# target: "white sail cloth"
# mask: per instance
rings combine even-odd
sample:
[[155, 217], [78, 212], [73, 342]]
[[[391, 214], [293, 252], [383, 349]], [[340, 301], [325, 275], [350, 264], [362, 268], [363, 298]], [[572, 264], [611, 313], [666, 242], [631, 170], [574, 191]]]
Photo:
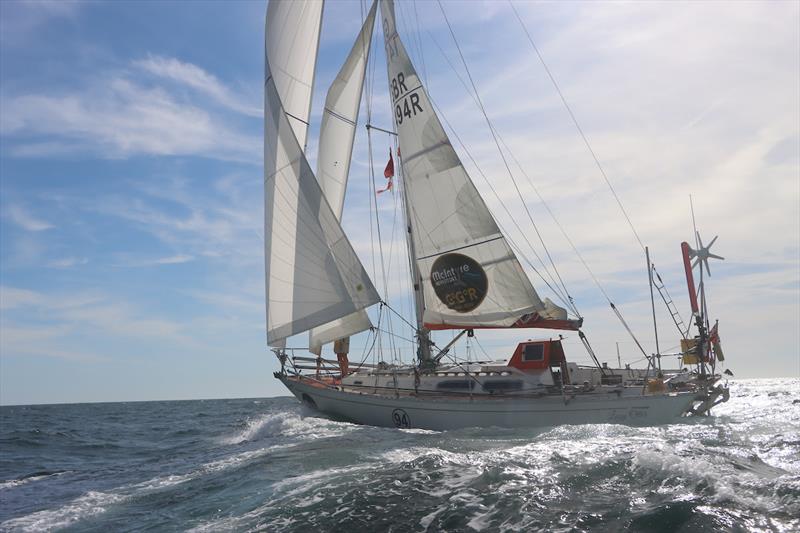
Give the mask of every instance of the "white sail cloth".
[[267, 11], [265, 46], [265, 120], [264, 125], [265, 219], [265, 265], [268, 344], [281, 347], [287, 337], [351, 314], [379, 301], [379, 296], [343, 231], [303, 153], [318, 44], [321, 2], [310, 3], [272, 0]]
[[422, 282], [425, 307], [423, 319], [426, 327], [437, 329], [452, 327], [502, 327], [514, 325], [521, 317], [535, 313], [544, 320], [566, 318], [566, 310], [540, 299], [456, 154], [436, 114], [396, 30], [393, 0], [381, 0], [391, 101], [400, 147], [400, 159], [417, 263]]
[[265, 48], [268, 53], [270, 65], [266, 72], [271, 72], [282, 104], [300, 146], [305, 149], [312, 96], [314, 76], [320, 35], [323, 6], [323, 0], [270, 0], [267, 11], [265, 37]]
[[[322, 190], [337, 219], [341, 220], [358, 116], [377, 7], [374, 1], [350, 52], [328, 91], [320, 129], [317, 175]], [[320, 354], [322, 345], [369, 329], [372, 325], [367, 314], [363, 309], [353, 314], [315, 328], [309, 332], [309, 347], [312, 352]]]

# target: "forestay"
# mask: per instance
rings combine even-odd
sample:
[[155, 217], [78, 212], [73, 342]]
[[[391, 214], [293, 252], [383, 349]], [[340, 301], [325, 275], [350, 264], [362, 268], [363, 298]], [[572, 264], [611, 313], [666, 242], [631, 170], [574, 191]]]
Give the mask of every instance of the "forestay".
[[381, 0], [391, 103], [400, 146], [400, 160], [416, 260], [423, 288], [425, 307], [423, 319], [425, 326], [431, 329], [524, 326], [573, 328], [565, 310], [539, 297], [459, 159], [434, 111], [424, 88], [396, 31], [393, 0]]
[[310, 3], [272, 0], [267, 11], [265, 49], [265, 115], [264, 130], [265, 200], [265, 260], [268, 343], [273, 346], [281, 346], [287, 337], [351, 314], [379, 301], [379, 296], [342, 229], [303, 153], [314, 73], [322, 8], [320, 2]]
[[[361, 98], [378, 2], [374, 2], [364, 22], [361, 30], [349, 54], [327, 93], [320, 131], [317, 177], [324, 194], [338, 220], [341, 220]], [[313, 329], [309, 334], [309, 347], [312, 352], [319, 354], [323, 344], [352, 335], [370, 328], [371, 323], [365, 311], [360, 310], [353, 314]]]

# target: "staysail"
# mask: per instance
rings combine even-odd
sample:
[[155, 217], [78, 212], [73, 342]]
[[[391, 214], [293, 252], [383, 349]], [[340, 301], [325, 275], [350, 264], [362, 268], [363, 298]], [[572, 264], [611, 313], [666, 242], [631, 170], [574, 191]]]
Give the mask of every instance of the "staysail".
[[264, 137], [265, 207], [265, 264], [268, 343], [273, 346], [282, 346], [287, 337], [351, 314], [379, 301], [379, 296], [341, 227], [303, 153], [317, 51], [322, 2], [301, 2], [272, 0], [267, 11], [265, 46], [265, 106]]
[[539, 297], [455, 152], [397, 33], [393, 0], [381, 0], [391, 103], [401, 152], [400, 158], [415, 257], [423, 290], [425, 307], [423, 317], [424, 326], [429, 329], [512, 327], [516, 326], [567, 329], [577, 329], [579, 322], [568, 320], [565, 310]]
[[[322, 190], [337, 219], [341, 220], [358, 116], [377, 7], [377, 2], [374, 2], [348, 56], [328, 91], [320, 129], [317, 175]], [[309, 347], [312, 352], [319, 354], [323, 344], [367, 330], [372, 325], [365, 311], [360, 310], [353, 314], [315, 328], [309, 334]]]

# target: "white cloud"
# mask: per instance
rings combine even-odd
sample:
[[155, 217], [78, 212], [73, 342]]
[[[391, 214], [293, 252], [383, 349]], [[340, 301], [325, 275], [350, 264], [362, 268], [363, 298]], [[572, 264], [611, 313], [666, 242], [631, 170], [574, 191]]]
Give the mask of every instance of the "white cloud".
[[8, 218], [14, 223], [27, 231], [37, 232], [51, 229], [55, 226], [47, 222], [36, 217], [30, 213], [20, 205], [7, 205], [3, 211]]
[[190, 262], [195, 260], [195, 256], [184, 254], [179, 254], [161, 257], [143, 259], [129, 254], [122, 254], [113, 262], [113, 266], [123, 268], [137, 268], [158, 266], [165, 265], [176, 265]]
[[193, 340], [184, 333], [185, 325], [172, 320], [156, 317], [152, 310], [142, 311], [106, 295], [83, 292], [77, 293], [51, 293], [0, 285], [0, 306], [4, 311], [0, 316], [0, 351], [3, 356], [36, 355], [92, 360], [102, 358], [91, 351], [87, 352], [85, 343], [75, 341], [76, 337], [94, 339], [93, 344], [97, 344], [102, 337], [110, 335], [127, 339], [148, 339], [152, 342], [167, 342], [191, 345]]
[[155, 264], [163, 265], [178, 264], [189, 262], [195, 259], [192, 256], [183, 254], [176, 255], [160, 258], [154, 261]]
[[70, 349], [64, 345], [70, 343], [66, 338], [72, 328], [66, 325], [49, 326], [41, 325], [35, 326], [21, 325], [3, 320], [2, 326], [2, 335], [0, 339], [0, 353], [4, 357], [12, 356], [39, 357], [55, 358], [78, 362], [100, 362], [109, 360], [108, 357], [89, 351], [84, 347]]
[[34, 291], [6, 286], [0, 286], [0, 309], [6, 310], [34, 305], [42, 303], [44, 299], [43, 295]]
[[[137, 155], [195, 155], [256, 163], [260, 161], [261, 143], [257, 137], [241, 133], [233, 129], [222, 120], [194, 103], [181, 101], [162, 88], [145, 86], [118, 75], [91, 86], [74, 92], [58, 94], [28, 94], [3, 98], [0, 120], [0, 133], [12, 141], [7, 144], [9, 153], [18, 156], [38, 157], [75, 152], [88, 152], [104, 158], [121, 158]], [[53, 137], [57, 140], [30, 140], [30, 136]]]
[[84, 211], [116, 218], [150, 234], [171, 249], [180, 250], [180, 254], [161, 258], [122, 256], [115, 261], [115, 266], [146, 266], [154, 264], [181, 263], [196, 259], [224, 259], [224, 264], [236, 268], [244, 266], [251, 268], [263, 261], [263, 209], [261, 177], [257, 172], [240, 174], [231, 172], [199, 188], [200, 181], [179, 177], [160, 177], [156, 186], [153, 182], [139, 182], [130, 184], [137, 194], [104, 197], [101, 201], [74, 200], [77, 207]]
[[151, 55], [146, 59], [133, 62], [136, 66], [150, 73], [191, 87], [209, 96], [221, 105], [239, 113], [255, 117], [262, 117], [264, 112], [261, 108], [251, 106], [241, 100], [241, 97], [234, 96], [228, 87], [221, 83], [216, 76], [193, 64], [183, 62], [177, 59]]
[[88, 263], [88, 258], [64, 257], [65, 258], [56, 259], [50, 262], [48, 266], [55, 268], [63, 269], [70, 268], [75, 266], [84, 265]]
[[0, 42], [4, 45], [22, 46], [41, 35], [40, 28], [50, 21], [56, 19], [74, 19], [80, 10], [87, 4], [77, 0], [72, 1], [54, 0], [29, 0], [27, 1], [9, 1], [3, 2], [2, 12], [3, 16], [0, 19]]

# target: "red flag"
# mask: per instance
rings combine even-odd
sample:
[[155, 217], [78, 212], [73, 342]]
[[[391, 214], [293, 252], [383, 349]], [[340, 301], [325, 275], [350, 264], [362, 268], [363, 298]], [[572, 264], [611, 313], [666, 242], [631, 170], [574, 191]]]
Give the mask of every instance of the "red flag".
[[709, 332], [708, 340], [712, 343], [718, 343], [720, 339], [719, 340], [718, 327], [718, 322], [713, 326]]
[[385, 168], [384, 173], [384, 178], [391, 179], [394, 175], [394, 163], [392, 155], [391, 148], [389, 150], [389, 160]]
[[390, 178], [388, 182], [386, 187], [383, 189], [376, 191], [377, 194], [380, 194], [387, 191], [392, 190], [393, 182], [391, 178]]
[[388, 161], [384, 171], [384, 175], [388, 182], [385, 188], [377, 191], [377, 195], [387, 191], [392, 189], [393, 184], [394, 170], [394, 163], [392, 155], [391, 148], [389, 150], [389, 161]]

